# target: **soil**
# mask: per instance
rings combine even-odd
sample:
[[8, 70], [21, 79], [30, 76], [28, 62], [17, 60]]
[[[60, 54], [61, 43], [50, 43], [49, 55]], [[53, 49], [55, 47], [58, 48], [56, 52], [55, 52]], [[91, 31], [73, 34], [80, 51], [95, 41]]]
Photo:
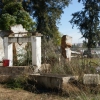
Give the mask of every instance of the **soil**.
[[3, 85], [0, 84], [0, 100], [70, 100], [66, 97], [64, 97], [57, 95], [51, 94], [49, 93], [50, 94], [46, 93], [41, 93], [39, 94], [30, 92], [20, 89], [12, 89], [8, 88]]

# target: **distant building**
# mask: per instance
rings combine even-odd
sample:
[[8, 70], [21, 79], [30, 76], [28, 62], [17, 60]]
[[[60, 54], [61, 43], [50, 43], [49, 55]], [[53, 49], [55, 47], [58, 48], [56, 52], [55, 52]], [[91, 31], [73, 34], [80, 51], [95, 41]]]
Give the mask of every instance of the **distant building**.
[[71, 46], [74, 48], [75, 47], [82, 47], [83, 45], [83, 43], [75, 43]]
[[83, 45], [83, 43], [78, 43], [77, 45], [78, 47], [82, 47]]

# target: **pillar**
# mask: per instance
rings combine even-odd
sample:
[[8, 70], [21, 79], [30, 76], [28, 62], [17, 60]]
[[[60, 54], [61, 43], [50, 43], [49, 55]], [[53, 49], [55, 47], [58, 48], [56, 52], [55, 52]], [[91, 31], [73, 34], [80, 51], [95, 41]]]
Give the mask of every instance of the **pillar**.
[[40, 70], [41, 64], [41, 35], [40, 37], [32, 36], [31, 35], [31, 39], [32, 49], [32, 65], [36, 67], [34, 67], [34, 72], [38, 72], [39, 68]]
[[4, 37], [3, 43], [4, 47], [4, 59], [8, 59], [9, 61], [9, 66], [13, 66], [13, 50], [12, 43], [8, 43], [8, 37]]
[[67, 47], [66, 49], [65, 47], [66, 55], [66, 59], [69, 61], [71, 61], [71, 51], [69, 47]]

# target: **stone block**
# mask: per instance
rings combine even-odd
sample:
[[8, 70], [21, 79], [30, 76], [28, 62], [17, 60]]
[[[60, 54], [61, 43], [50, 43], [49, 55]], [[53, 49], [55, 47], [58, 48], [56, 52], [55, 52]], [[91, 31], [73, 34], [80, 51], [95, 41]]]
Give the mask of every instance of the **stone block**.
[[88, 85], [95, 84], [97, 85], [100, 84], [100, 75], [98, 74], [84, 74], [83, 79], [83, 83]]

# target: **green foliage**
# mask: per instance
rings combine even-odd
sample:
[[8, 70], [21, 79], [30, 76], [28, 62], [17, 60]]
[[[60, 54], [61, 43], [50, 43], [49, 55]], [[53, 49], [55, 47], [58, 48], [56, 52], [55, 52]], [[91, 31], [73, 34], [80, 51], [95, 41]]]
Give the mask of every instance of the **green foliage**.
[[100, 11], [100, 1], [96, 0], [79, 0], [79, 2], [82, 1], [84, 8], [82, 10], [72, 14], [73, 18], [70, 20], [72, 21], [70, 21], [73, 26], [76, 25], [82, 34], [83, 37], [88, 40], [87, 45], [88, 49], [89, 48], [95, 47], [96, 43], [96, 41], [100, 40], [99, 39], [98, 34], [98, 32], [100, 28], [99, 29], [100, 25], [99, 23], [100, 15], [99, 17]]
[[3, 14], [2, 13], [0, 20], [0, 29], [5, 30], [9, 30], [11, 28], [8, 26], [12, 25], [15, 25], [16, 23], [16, 17], [11, 15], [7, 13]]
[[31, 45], [32, 44], [28, 43], [27, 44], [25, 47], [25, 49], [20, 49], [18, 53], [17, 51], [17, 55], [18, 61], [16, 64], [18, 66], [24, 66], [28, 65], [28, 66], [32, 65], [32, 53], [31, 49], [32, 51]]
[[60, 46], [61, 44], [61, 33], [57, 31], [55, 31], [53, 35], [53, 41], [55, 45], [56, 46]]
[[27, 80], [25, 77], [20, 77], [22, 76], [15, 78], [8, 81], [6, 84], [8, 88], [17, 89], [19, 88], [22, 89], [26, 86], [24, 86]]
[[51, 39], [54, 35], [52, 34], [56, 34], [55, 33], [58, 29], [56, 25], [60, 18], [62, 13], [63, 13], [63, 9], [67, 6], [68, 6], [68, 5], [71, 0], [23, 0], [23, 5], [24, 9], [28, 11], [28, 13], [29, 11], [31, 15], [34, 19], [35, 17], [36, 23], [37, 25], [36, 30], [46, 36], [49, 36]]
[[22, 24], [25, 29], [30, 30], [35, 30], [35, 24], [30, 16], [28, 12], [27, 12], [23, 9], [22, 4], [21, 2], [15, 2], [14, 0], [8, 1], [10, 0], [7, 0], [8, 4], [7, 2], [6, 4], [6, 0], [4, 0], [3, 4], [5, 5], [3, 6], [0, 20], [0, 29], [3, 30], [9, 30], [10, 28], [10, 26], [17, 24]]
[[14, 16], [17, 16], [16, 23], [18, 24], [22, 24], [25, 29], [28, 30], [35, 30], [35, 24], [29, 16], [30, 16], [28, 12], [27, 14], [27, 12], [23, 10], [19, 10], [19, 11], [14, 13]]
[[14, 15], [14, 13], [19, 11], [22, 10], [23, 10], [23, 8], [21, 4], [22, 3], [17, 2], [19, 3], [13, 2], [9, 2], [11, 3], [6, 4], [3, 9], [2, 13], [9, 13], [10, 15]]

